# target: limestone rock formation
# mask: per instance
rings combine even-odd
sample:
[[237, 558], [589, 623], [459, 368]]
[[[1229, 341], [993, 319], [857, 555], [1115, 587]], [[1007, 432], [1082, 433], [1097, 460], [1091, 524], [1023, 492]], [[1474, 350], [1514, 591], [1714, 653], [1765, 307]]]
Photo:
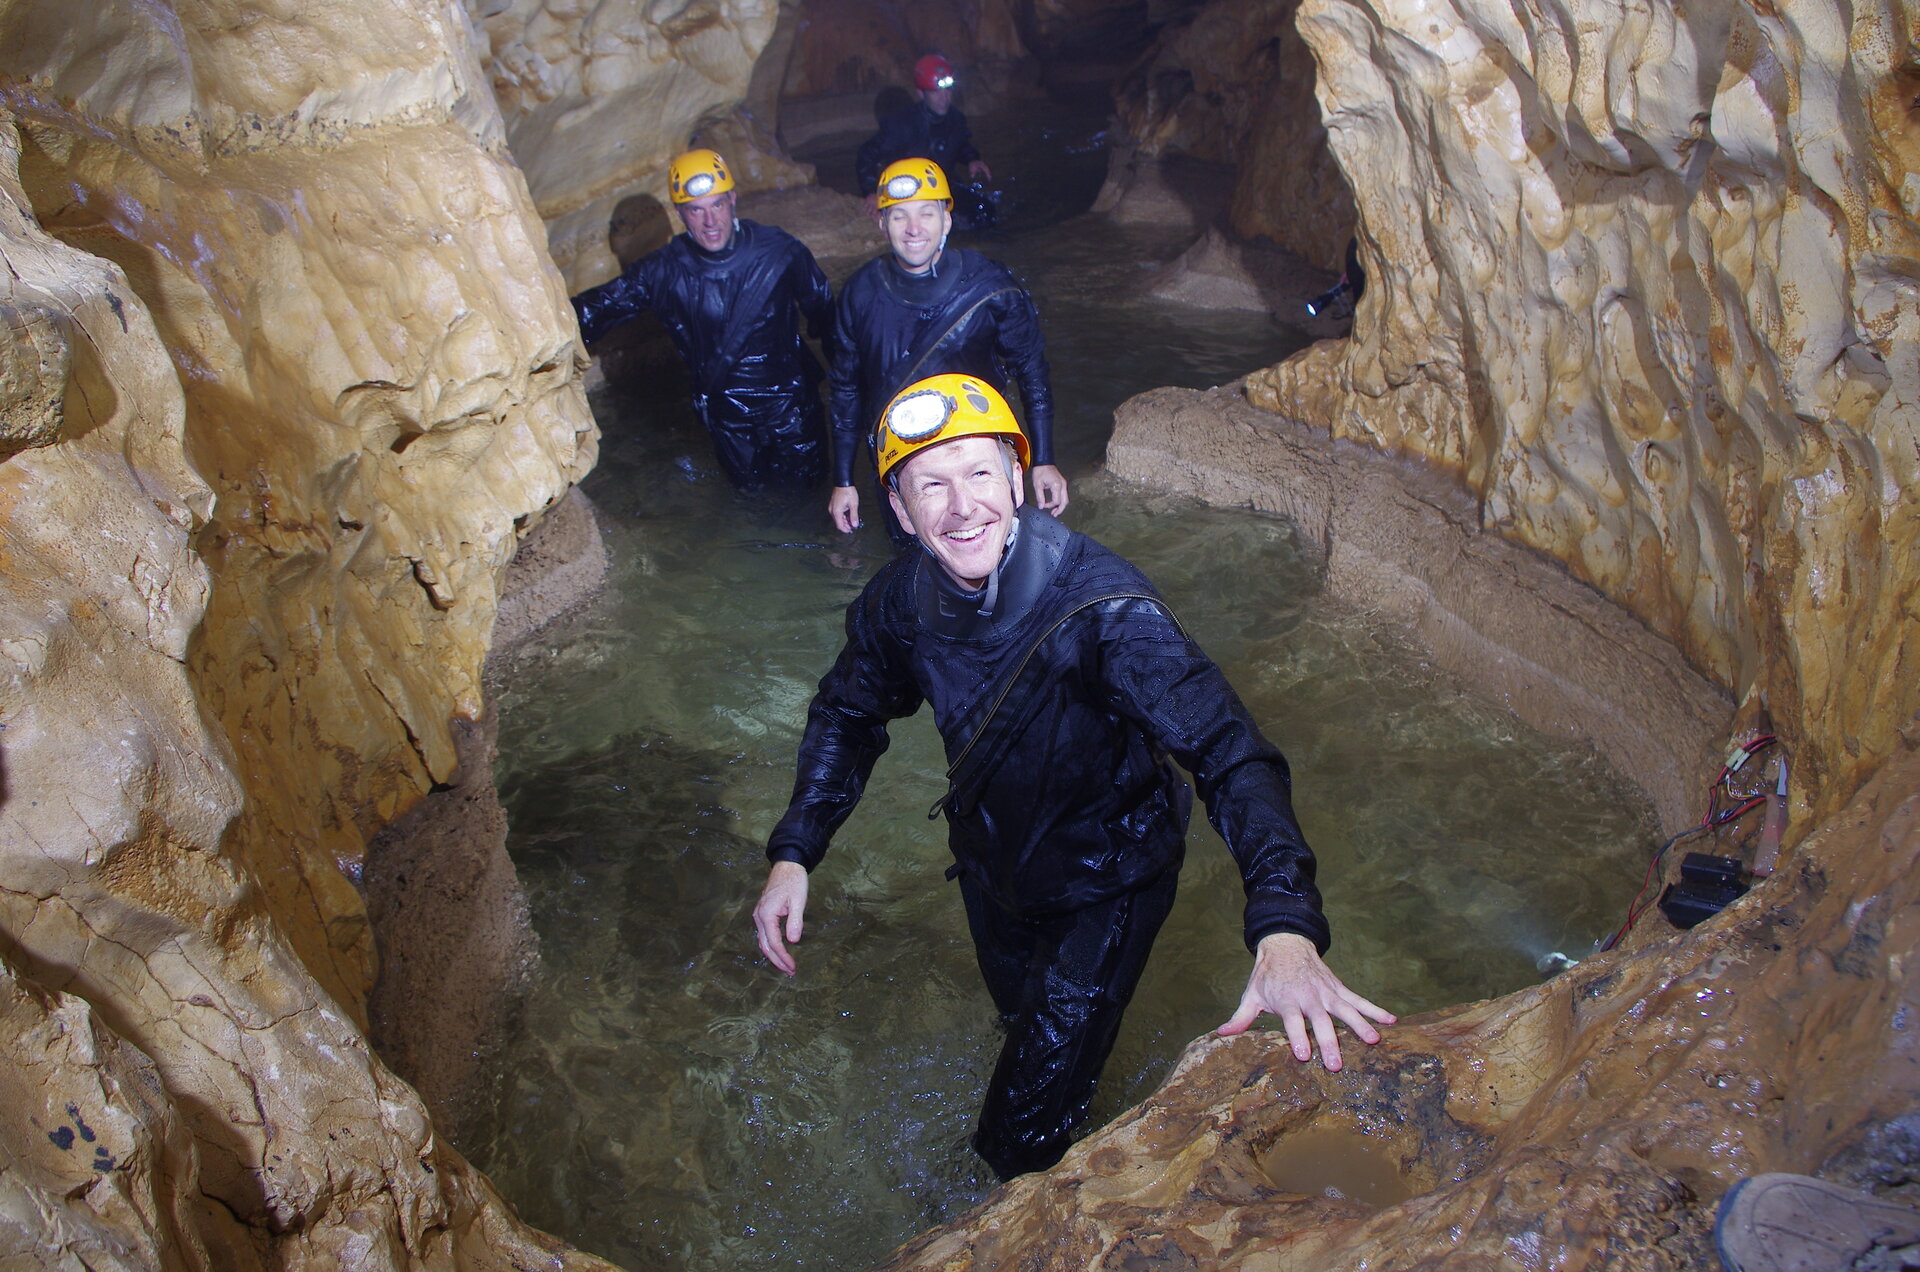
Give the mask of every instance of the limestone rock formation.
[[[666, 5], [632, 0], [507, 0], [481, 5], [469, 0], [484, 35], [483, 63], [505, 124], [506, 137], [547, 226], [550, 249], [572, 293], [606, 280], [619, 271], [607, 245], [607, 228], [615, 204], [635, 192], [664, 197], [667, 162], [691, 143], [702, 122], [717, 126], [747, 99], [757, 59], [774, 35], [782, 12], [778, 0], [674, 0]], [[731, 125], [713, 138], [743, 170], [772, 185], [805, 181], [809, 174], [785, 164], [773, 153], [748, 155], [738, 143], [757, 137], [748, 121]]]
[[239, 20], [222, 4], [0, 2], [0, 305], [8, 310], [0, 458], [0, 871], [0, 1006], [10, 1120], [0, 1155], [0, 1246], [10, 1259], [138, 1266], [596, 1266], [520, 1225], [481, 1178], [435, 1135], [419, 1099], [369, 1052], [359, 1024], [375, 961], [353, 880], [370, 831], [455, 774], [451, 719], [479, 715], [479, 668], [517, 531], [592, 463], [595, 435], [577, 384], [576, 330], [456, 8], [314, 4]]
[[1392, 7], [1361, 0], [1304, 0], [1298, 24], [1315, 51], [1330, 142], [1356, 194], [1370, 280], [1349, 344], [1326, 344], [1253, 379], [1255, 402], [1382, 448], [1421, 455], [1457, 474], [1480, 501], [1482, 524], [1553, 555], [1664, 634], [1791, 742], [1799, 814], [1831, 814], [1891, 754], [1920, 703], [1920, 500], [1920, 365], [1912, 356], [1920, 330], [1920, 133], [1913, 121], [1912, 39], [1920, 14], [1910, 3], [1818, 4], [1786, 18], [1767, 6], [1613, 8], [1605, 5]]

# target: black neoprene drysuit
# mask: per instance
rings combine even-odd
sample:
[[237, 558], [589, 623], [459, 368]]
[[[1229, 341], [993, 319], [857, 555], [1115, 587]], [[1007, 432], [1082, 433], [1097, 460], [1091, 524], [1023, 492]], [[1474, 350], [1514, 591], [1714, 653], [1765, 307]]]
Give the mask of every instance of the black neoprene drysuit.
[[730, 248], [714, 254], [699, 248], [685, 232], [628, 266], [618, 279], [572, 297], [584, 339], [589, 343], [649, 309], [658, 314], [691, 372], [694, 411], [711, 435], [721, 466], [735, 486], [750, 490], [768, 486], [817, 486], [827, 469], [827, 436], [819, 398], [821, 367], [802, 339], [800, 318], [817, 338], [826, 335], [832, 320], [832, 297], [828, 281], [805, 246], [783, 230], [741, 219]]
[[[1172, 903], [1191, 795], [1166, 756], [1192, 772], [1211, 820], [1237, 860], [1245, 885], [1244, 933], [1249, 950], [1272, 932], [1297, 932], [1324, 952], [1330, 937], [1314, 881], [1315, 863], [1292, 811], [1287, 762], [1261, 733], [1217, 666], [1191, 641], [1137, 568], [1097, 543], [1027, 505], [998, 574], [981, 593], [965, 593], [923, 549], [901, 553], [879, 571], [846, 613], [846, 643], [811, 703], [791, 803], [769, 841], [768, 858], [814, 868], [860, 797], [875, 761], [888, 746], [887, 723], [930, 703], [950, 760], [961, 759], [947, 803], [950, 843], [982, 974], [1009, 1029], [973, 1142], [1002, 1178], [1056, 1163], [1083, 1117], [1158, 928]], [[1011, 684], [996, 712], [986, 705]]]
[[981, 156], [973, 143], [967, 117], [956, 107], [937, 115], [922, 101], [882, 117], [878, 132], [861, 145], [856, 153], [856, 179], [860, 194], [874, 193], [885, 167], [904, 158], [930, 159], [940, 167], [953, 191], [955, 215], [964, 229], [988, 229], [997, 221], [993, 204], [968, 186], [968, 166]]
[[1004, 394], [1010, 378], [1019, 384], [1032, 466], [1053, 465], [1053, 397], [1037, 311], [1031, 298], [1006, 267], [966, 248], [946, 247], [928, 275], [907, 275], [888, 253], [858, 268], [843, 286], [834, 309], [829, 394], [833, 440], [832, 485], [853, 486], [857, 455], [869, 446], [880, 412], [907, 385], [937, 374], [956, 373], [980, 377]]

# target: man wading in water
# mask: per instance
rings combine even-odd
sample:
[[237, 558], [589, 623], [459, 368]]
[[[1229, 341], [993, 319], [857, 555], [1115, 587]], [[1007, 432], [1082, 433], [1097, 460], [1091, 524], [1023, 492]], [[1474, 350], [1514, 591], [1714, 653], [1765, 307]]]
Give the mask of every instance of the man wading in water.
[[[878, 212], [891, 251], [857, 269], [842, 288], [834, 313], [830, 394], [833, 435], [833, 486], [827, 511], [837, 528], [850, 534], [861, 522], [854, 472], [857, 454], [871, 436], [879, 410], [908, 383], [943, 372], [968, 373], [1004, 392], [1008, 368], [1020, 386], [1033, 453], [1032, 476], [1036, 501], [1047, 511], [1058, 515], [1068, 503], [1067, 481], [1052, 459], [1053, 398], [1038, 317], [1031, 298], [1004, 266], [967, 249], [946, 247], [952, 221], [947, 175], [931, 160], [913, 157], [893, 164], [881, 175]], [[891, 523], [888, 530], [899, 544], [908, 537]]]
[[754, 916], [760, 951], [778, 970], [793, 975], [812, 869], [860, 797], [875, 761], [888, 745], [887, 724], [930, 702], [951, 763], [944, 808], [959, 886], [982, 974], [1008, 1029], [973, 1144], [1002, 1179], [1055, 1164], [1085, 1112], [1154, 939], [1173, 902], [1191, 795], [1167, 758], [1186, 766], [1241, 871], [1246, 893], [1243, 934], [1256, 962], [1237, 1012], [1217, 1032], [1242, 1033], [1264, 1011], [1280, 1017], [1296, 1059], [1341, 1067], [1336, 1020], [1371, 1045], [1394, 1016], [1347, 989], [1321, 959], [1330, 937], [1314, 881], [1314, 860], [1291, 810], [1289, 769], [1225, 681], [1134, 566], [1023, 500], [1022, 472], [1031, 451], [1004, 399], [980, 378], [949, 373], [916, 383], [888, 406], [879, 432], [878, 469], [894, 511], [920, 545], [885, 564], [846, 612], [846, 643], [810, 704], [793, 797], [766, 850], [772, 865]]
[[678, 156], [669, 167], [669, 193], [687, 231], [628, 266], [619, 278], [572, 298], [584, 340], [590, 343], [649, 309], [657, 312], [692, 374], [694, 411], [711, 436], [720, 464], [733, 485], [749, 493], [769, 486], [809, 488], [819, 485], [827, 469], [825, 423], [819, 399], [820, 365], [802, 341], [799, 318], [803, 316], [817, 337], [832, 321], [830, 285], [805, 246], [781, 229], [735, 218], [735, 182], [720, 154], [699, 148]]

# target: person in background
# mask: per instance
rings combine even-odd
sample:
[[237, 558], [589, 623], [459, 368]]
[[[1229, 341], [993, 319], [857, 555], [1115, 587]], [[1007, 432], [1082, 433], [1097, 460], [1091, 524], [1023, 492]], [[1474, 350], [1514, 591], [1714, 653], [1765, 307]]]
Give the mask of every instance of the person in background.
[[819, 391], [823, 371], [802, 337], [801, 318], [818, 339], [832, 326], [831, 287], [806, 246], [781, 229], [737, 218], [735, 183], [725, 159], [710, 149], [693, 149], [675, 158], [669, 168], [669, 196], [686, 229], [664, 246], [630, 263], [617, 279], [571, 298], [585, 340], [588, 344], [649, 309], [659, 316], [692, 375], [694, 412], [711, 436], [720, 465], [734, 486], [751, 493], [768, 487], [813, 488], [827, 475], [828, 440]]
[[973, 1138], [975, 1149], [1002, 1179], [1054, 1165], [1070, 1145], [1175, 893], [1192, 794], [1169, 759], [1188, 770], [1239, 867], [1245, 891], [1244, 936], [1255, 963], [1237, 1011], [1217, 1032], [1240, 1034], [1265, 1011], [1278, 1016], [1297, 1061], [1342, 1067], [1336, 1021], [1371, 1045], [1394, 1016], [1348, 989], [1321, 959], [1331, 938], [1315, 882], [1315, 861], [1294, 815], [1287, 761], [1263, 735], [1217, 666], [1195, 645], [1144, 576], [1127, 561], [1024, 501], [1022, 471], [1031, 450], [1007, 404], [984, 379], [948, 373], [912, 384], [885, 409], [878, 450], [880, 476], [898, 518], [919, 543], [882, 567], [846, 611], [846, 642], [810, 704], [792, 796], [766, 847], [770, 870], [753, 916], [760, 953], [780, 972], [794, 975], [812, 872], [861, 796], [894, 721], [930, 704], [951, 764], [944, 798], [953, 864], [981, 972], [1008, 1031]]
[[[992, 181], [991, 170], [974, 146], [965, 114], [952, 104], [956, 80], [951, 62], [937, 53], [921, 57], [914, 66], [914, 82], [920, 101], [884, 116], [877, 133], [860, 147], [855, 158], [858, 189], [866, 198], [869, 212], [878, 211], [878, 187], [881, 173], [892, 163], [908, 158], [929, 158], [950, 176], [965, 171], [970, 182]], [[992, 201], [970, 187], [953, 190], [955, 217], [964, 230], [990, 229], [997, 219]]]
[[[952, 226], [951, 187], [938, 163], [919, 157], [899, 160], [883, 171], [878, 193], [879, 215], [890, 251], [857, 269], [843, 287], [835, 307], [829, 392], [833, 442], [830, 517], [840, 530], [850, 533], [861, 524], [859, 491], [854, 483], [857, 457], [873, 437], [879, 411], [906, 383], [940, 372], [964, 372], [984, 379], [1003, 394], [1010, 377], [1019, 386], [1032, 453], [1031, 474], [1037, 503], [1055, 516], [1068, 506], [1068, 484], [1052, 456], [1053, 398], [1038, 315], [1030, 296], [1006, 267], [968, 249], [946, 246]], [[908, 537], [892, 519], [884, 497], [878, 507], [898, 545]]]

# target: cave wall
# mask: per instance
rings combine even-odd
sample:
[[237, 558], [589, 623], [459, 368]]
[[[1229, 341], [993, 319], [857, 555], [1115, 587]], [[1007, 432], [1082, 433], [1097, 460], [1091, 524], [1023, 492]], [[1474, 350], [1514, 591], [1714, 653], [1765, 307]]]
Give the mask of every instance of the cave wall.
[[353, 879], [371, 831], [456, 773], [450, 721], [480, 712], [479, 676], [501, 576], [521, 531], [591, 466], [597, 437], [578, 384], [577, 334], [524, 180], [509, 156], [464, 13], [451, 5], [73, 4], [0, 2], [0, 249], [8, 327], [0, 375], [0, 1023], [9, 1121], [0, 1158], [0, 1250], [6, 1258], [147, 1266], [597, 1266], [521, 1224], [432, 1128], [418, 1098], [367, 1049], [361, 1025], [376, 958]]
[[1142, 157], [1183, 155], [1234, 168], [1228, 226], [1242, 238], [1263, 237], [1325, 269], [1340, 270], [1355, 218], [1353, 200], [1328, 141], [1314, 94], [1316, 73], [1313, 56], [1294, 24], [1300, 0], [1211, 0], [1174, 18], [1157, 34], [1153, 46], [1122, 77], [1114, 89], [1117, 128]]
[[1255, 403], [1384, 449], [1419, 455], [1458, 475], [1480, 499], [1483, 525], [1551, 554], [1665, 635], [1791, 743], [1799, 811], [1830, 813], [1889, 755], [1920, 702], [1920, 556], [1913, 484], [1920, 465], [1920, 322], [1915, 40], [1920, 8], [1910, 3], [1708, 6], [1377, 4], [1364, 0], [1304, 0], [1297, 20], [1320, 65], [1319, 94], [1332, 147], [1355, 192], [1370, 281], [1349, 341], [1324, 343], [1251, 380]]
[[795, 97], [870, 92], [893, 86], [911, 89], [913, 63], [926, 52], [941, 52], [954, 62], [962, 80], [963, 107], [984, 87], [981, 80], [998, 81], [1007, 63], [1031, 55], [1021, 30], [1024, 7], [1018, 0], [962, 0], [950, 5], [911, 4], [893, 0], [800, 0], [798, 30], [782, 86], [783, 94]]
[[[639, 192], [665, 201], [667, 165], [674, 155], [697, 143], [721, 148], [735, 166], [743, 189], [808, 183], [812, 170], [787, 160], [774, 139], [770, 92], [752, 93], [755, 66], [769, 43], [790, 44], [796, 14], [791, 4], [766, 0], [465, 0], [481, 33], [479, 61], [505, 124], [506, 142], [525, 177], [548, 233], [549, 247], [571, 292], [609, 279], [620, 271], [607, 243], [607, 227], [619, 200]], [[742, 109], [752, 95], [761, 113]]]

